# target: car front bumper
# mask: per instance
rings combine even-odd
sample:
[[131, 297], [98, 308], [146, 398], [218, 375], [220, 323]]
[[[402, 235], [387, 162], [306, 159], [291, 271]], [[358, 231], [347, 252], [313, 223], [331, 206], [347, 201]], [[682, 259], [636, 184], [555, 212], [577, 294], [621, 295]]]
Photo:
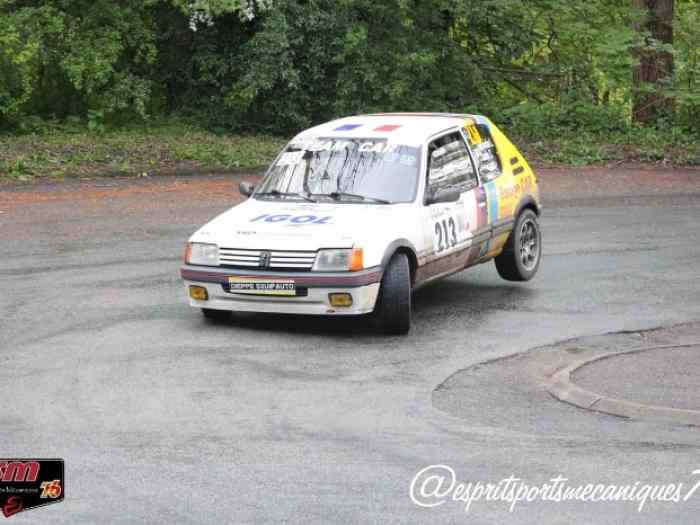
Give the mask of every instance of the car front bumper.
[[[382, 267], [376, 267], [356, 272], [328, 273], [314, 272], [287, 272], [229, 269], [225, 268], [185, 265], [180, 269], [191, 307], [235, 311], [296, 314], [317, 315], [358, 315], [372, 312], [377, 299], [382, 275]], [[261, 279], [281, 279], [294, 281], [299, 296], [280, 296], [234, 293], [228, 292], [229, 277], [243, 277]], [[333, 293], [350, 293], [353, 301], [351, 306], [344, 307], [331, 306], [329, 296]], [[192, 285], [203, 287], [207, 290], [208, 300], [196, 300], [189, 297], [188, 289]]]

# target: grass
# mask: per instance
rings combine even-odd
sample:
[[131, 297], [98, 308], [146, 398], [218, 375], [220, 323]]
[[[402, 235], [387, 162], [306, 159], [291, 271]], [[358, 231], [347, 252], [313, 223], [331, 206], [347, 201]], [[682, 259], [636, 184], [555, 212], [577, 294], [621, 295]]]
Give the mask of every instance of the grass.
[[[285, 138], [262, 135], [229, 135], [217, 134], [181, 121], [167, 121], [148, 126], [140, 126], [119, 131], [93, 132], [80, 125], [46, 125], [37, 132], [17, 135], [0, 135], [0, 183], [27, 183], [39, 179], [56, 179], [118, 175], [138, 176], [169, 173], [186, 173], [228, 170], [254, 171], [268, 165], [285, 142]], [[677, 132], [668, 134], [652, 130], [636, 129], [628, 133], [598, 134], [570, 131], [541, 138], [513, 136], [514, 141], [523, 151], [527, 158], [537, 164], [564, 165], [582, 165], [603, 163], [640, 162], [679, 165], [700, 165], [700, 140]]]
[[200, 172], [219, 170], [256, 170], [268, 165], [285, 142], [284, 138], [260, 135], [250, 136], [217, 134], [184, 123], [163, 123], [148, 127], [138, 127], [121, 131], [109, 131], [102, 133], [89, 132], [86, 128], [59, 126], [44, 129], [37, 133], [17, 135], [0, 135], [0, 182], [30, 182], [40, 178], [61, 179], [71, 177], [85, 177], [119, 175], [141, 176], [161, 173]]

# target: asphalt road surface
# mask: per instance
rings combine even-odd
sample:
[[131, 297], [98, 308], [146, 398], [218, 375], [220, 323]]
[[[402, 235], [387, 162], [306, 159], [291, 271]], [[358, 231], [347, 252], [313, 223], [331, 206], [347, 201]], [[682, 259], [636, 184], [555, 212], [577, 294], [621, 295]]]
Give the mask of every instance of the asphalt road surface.
[[[522, 285], [503, 282], [489, 263], [418, 291], [414, 298], [414, 325], [408, 337], [388, 337], [365, 333], [362, 322], [256, 315], [239, 316], [229, 325], [209, 324], [186, 304], [178, 273], [183, 242], [199, 225], [234, 202], [236, 177], [221, 177], [72, 183], [0, 190], [0, 399], [0, 454], [4, 457], [63, 457], [66, 462], [66, 502], [11, 517], [14, 523], [374, 523], [555, 524], [698, 523], [700, 490], [686, 502], [648, 501], [640, 513], [637, 502], [518, 502], [512, 513], [504, 501], [475, 501], [467, 514], [463, 503], [448, 500], [429, 509], [414, 504], [409, 490], [415, 475], [430, 464], [451, 466], [460, 482], [494, 483], [513, 475], [536, 487], [561, 474], [573, 485], [596, 483], [623, 485], [683, 483], [687, 493], [700, 478], [700, 429], [629, 421], [565, 406], [546, 396], [502, 396], [492, 387], [473, 390], [473, 399], [461, 399], [478, 417], [448, 413], [433, 405], [433, 390], [458, 371], [477, 363], [574, 337], [700, 321], [700, 177], [699, 173], [616, 171], [544, 172], [545, 212], [543, 217], [544, 259], [536, 280]], [[518, 376], [503, 375], [504, 388], [515, 386]]]

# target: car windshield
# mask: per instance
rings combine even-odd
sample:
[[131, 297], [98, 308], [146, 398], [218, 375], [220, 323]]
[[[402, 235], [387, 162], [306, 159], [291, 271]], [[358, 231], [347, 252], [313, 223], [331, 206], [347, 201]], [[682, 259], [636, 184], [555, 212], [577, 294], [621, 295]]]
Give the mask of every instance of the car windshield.
[[389, 203], [410, 202], [414, 200], [418, 181], [420, 149], [389, 142], [385, 139], [362, 139], [331, 138], [292, 142], [279, 157], [255, 192], [255, 197], [265, 199], [331, 199], [339, 202], [383, 204]]

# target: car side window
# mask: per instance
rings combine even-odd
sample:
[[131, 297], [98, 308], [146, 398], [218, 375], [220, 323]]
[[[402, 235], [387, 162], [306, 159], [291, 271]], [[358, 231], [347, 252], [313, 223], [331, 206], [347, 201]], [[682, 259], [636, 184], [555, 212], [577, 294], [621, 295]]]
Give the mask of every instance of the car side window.
[[495, 145], [487, 126], [483, 124], [472, 124], [465, 127], [465, 131], [477, 165], [482, 182], [485, 183], [495, 179], [502, 173], [502, 169]]
[[462, 193], [478, 185], [477, 177], [465, 141], [459, 132], [454, 132], [439, 138], [431, 142], [428, 147], [428, 177], [426, 195], [430, 198], [442, 191], [457, 189]]

